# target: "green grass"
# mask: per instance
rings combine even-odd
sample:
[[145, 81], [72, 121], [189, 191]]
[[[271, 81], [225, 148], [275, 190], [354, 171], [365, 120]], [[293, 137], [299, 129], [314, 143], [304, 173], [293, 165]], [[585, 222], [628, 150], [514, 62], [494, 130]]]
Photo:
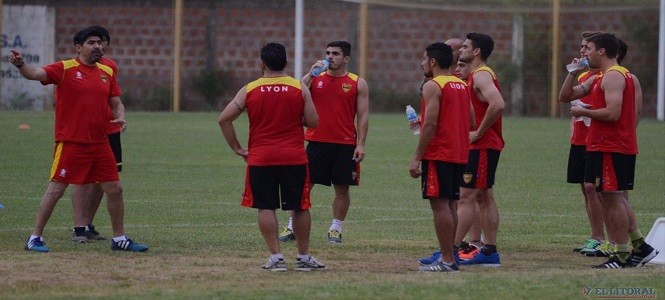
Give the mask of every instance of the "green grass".
[[[416, 271], [416, 259], [434, 251], [435, 240], [428, 203], [419, 197], [419, 181], [408, 177], [408, 166], [418, 138], [410, 134], [402, 114], [371, 114], [370, 129], [360, 186], [352, 189], [352, 206], [347, 219], [342, 246], [327, 245], [324, 238], [330, 219], [331, 188], [316, 185], [313, 192], [311, 253], [329, 266], [324, 272], [271, 274], [257, 270], [268, 254], [256, 224], [256, 211], [239, 206], [244, 180], [244, 162], [228, 148], [216, 123], [217, 113], [128, 113], [128, 130], [122, 135], [124, 162], [122, 175], [126, 206], [126, 230], [129, 236], [152, 247], [147, 253], [112, 253], [106, 243], [73, 244], [69, 241], [72, 222], [71, 203], [68, 193], [57, 206], [44, 232], [50, 254], [24, 252], [23, 244], [30, 233], [39, 202], [46, 186], [51, 162], [53, 127], [53, 113], [4, 112], [0, 112], [0, 201], [6, 208], [0, 211], [0, 298], [150, 298], [369, 299], [499, 298], [503, 299], [582, 298], [584, 286], [611, 288], [631, 287], [654, 288], [657, 294], [665, 296], [665, 267], [657, 266], [618, 271], [592, 270], [587, 267], [603, 260], [574, 255], [570, 249], [583, 242], [589, 232], [579, 187], [564, 182], [568, 147], [568, 119], [505, 118], [506, 147], [501, 156], [495, 189], [501, 220], [498, 244], [504, 267], [496, 269], [466, 267], [458, 274], [423, 274]], [[637, 161], [636, 188], [630, 198], [645, 236], [656, 219], [665, 215], [665, 124], [646, 119], [639, 125], [640, 154]], [[102, 234], [110, 235], [109, 217], [102, 208], [95, 223]], [[295, 246], [289, 243], [282, 248], [291, 268], [295, 254]], [[236, 124], [240, 137], [246, 141], [246, 120], [243, 116]], [[23, 123], [31, 125], [29, 130], [16, 129]], [[279, 213], [280, 221], [285, 221], [286, 213]]]

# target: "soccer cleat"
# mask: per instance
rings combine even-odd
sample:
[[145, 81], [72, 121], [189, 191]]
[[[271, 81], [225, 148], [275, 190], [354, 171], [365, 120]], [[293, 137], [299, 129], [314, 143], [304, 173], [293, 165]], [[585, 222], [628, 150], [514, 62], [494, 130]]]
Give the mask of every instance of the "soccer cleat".
[[438, 261], [441, 256], [441, 251], [436, 251], [429, 257], [420, 258], [418, 261], [420, 263], [424, 265], [430, 265]]
[[459, 259], [464, 261], [472, 259], [479, 253], [480, 253], [480, 248], [474, 245], [470, 244], [469, 244], [464, 248], [460, 248], [458, 252]]
[[330, 230], [328, 233], [328, 242], [332, 244], [341, 244], [342, 242], [342, 233], [336, 230]]
[[479, 252], [476, 256], [471, 259], [459, 262], [462, 265], [479, 265], [489, 267], [501, 267], [500, 256], [498, 252], [493, 253], [489, 255], [486, 255], [481, 252]]
[[95, 228], [93, 224], [86, 226], [85, 236], [90, 240], [107, 240], [107, 238], [103, 236], [101, 236], [99, 232], [95, 230]]
[[122, 241], [116, 242], [112, 240], [111, 245], [111, 250], [116, 251], [118, 250], [136, 252], [144, 252], [148, 250], [148, 246], [147, 245], [139, 244], [134, 242], [130, 239], [127, 239]]
[[586, 255], [587, 252], [595, 252], [597, 247], [598, 247], [602, 244], [597, 240], [593, 239], [588, 239], [584, 247], [584, 248], [579, 251], [581, 254]]
[[284, 272], [288, 269], [285, 262], [282, 258], [276, 261], [272, 261], [269, 257], [268, 260], [264, 265], [260, 266], [262, 270], [267, 270], [275, 272]]
[[72, 239], [71, 240], [71, 241], [77, 243], [86, 243], [88, 242], [88, 238], [84, 235], [77, 236], [74, 232]]
[[583, 249], [587, 247], [586, 246], [592, 241], [596, 241], [597, 240], [593, 239], [590, 238], [586, 240], [584, 245], [581, 246], [574, 249], [572, 250], [575, 252], [579, 252]]
[[82, 226], [78, 228], [82, 229], [78, 232], [77, 231], [77, 227], [73, 227], [75, 228], [72, 231], [72, 236], [71, 241], [75, 243], [87, 243], [88, 241], [88, 239], [86, 235], [85, 236], [85, 231]]
[[609, 242], [605, 242], [605, 243], [600, 244], [592, 251], [587, 251], [583, 253], [585, 256], [590, 257], [609, 257], [610, 255], [613, 251], [612, 250]]
[[632, 267], [626, 263], [620, 261], [620, 260], [616, 254], [612, 254], [609, 259], [609, 260], [602, 264], [598, 265], [592, 266], [592, 268], [603, 269], [620, 269]]
[[49, 250], [44, 241], [42, 237], [36, 237], [38, 238], [29, 239], [31, 238], [28, 239], [25, 245], [24, 250], [28, 251], [43, 252], [49, 252]]
[[303, 271], [320, 270], [325, 268], [325, 264], [318, 262], [314, 257], [310, 256], [309, 255], [309, 259], [307, 261], [303, 261], [299, 258], [297, 258], [295, 268], [296, 271]]
[[632, 267], [636, 267], [638, 268], [643, 266], [658, 255], [659, 251], [655, 249], [651, 246], [645, 242], [637, 249], [633, 249], [633, 250], [627, 260], [627, 263]]
[[440, 260], [438, 260], [431, 264], [422, 266], [418, 269], [419, 271], [434, 272], [459, 272], [459, 267], [456, 263], [448, 264], [447, 264]]
[[283, 232], [280, 234], [279, 239], [280, 242], [287, 242], [296, 240], [295, 236], [292, 230], [288, 228], [285, 228]]

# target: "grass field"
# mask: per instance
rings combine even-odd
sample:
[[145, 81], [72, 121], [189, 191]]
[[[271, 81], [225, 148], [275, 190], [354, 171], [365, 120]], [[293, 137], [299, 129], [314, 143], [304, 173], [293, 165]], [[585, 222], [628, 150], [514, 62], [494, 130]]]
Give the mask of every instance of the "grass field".
[[[343, 245], [327, 245], [325, 238], [330, 219], [331, 188], [316, 186], [313, 191], [311, 254], [327, 264], [327, 270], [302, 274], [291, 270], [280, 275], [258, 269], [269, 255], [256, 225], [256, 211], [239, 206], [244, 179], [244, 162], [227, 147], [216, 123], [218, 113], [128, 113], [128, 130], [122, 135], [124, 160], [123, 179], [126, 207], [126, 231], [129, 237], [151, 246], [147, 253], [112, 253], [107, 242], [76, 244], [69, 241], [72, 223], [71, 202], [68, 193], [56, 207], [44, 233], [51, 253], [30, 253], [22, 248], [31, 231], [38, 205], [47, 184], [53, 141], [53, 113], [0, 112], [0, 202], [6, 207], [0, 211], [0, 298], [98, 298], [347, 299], [534, 299], [582, 299], [584, 288], [653, 288], [659, 297], [665, 297], [665, 266], [647, 266], [641, 269], [593, 270], [588, 266], [602, 262], [601, 258], [586, 258], [570, 251], [584, 241], [589, 231], [579, 187], [564, 182], [568, 145], [568, 120], [506, 118], [503, 125], [507, 147], [501, 155], [495, 191], [501, 217], [498, 245], [504, 267], [498, 268], [465, 267], [459, 274], [419, 274], [416, 259], [436, 250], [429, 203], [419, 198], [419, 181], [408, 177], [408, 166], [418, 138], [410, 134], [402, 114], [372, 114], [360, 187], [352, 188], [352, 206], [346, 222]], [[639, 125], [640, 154], [637, 161], [636, 188], [630, 198], [645, 236], [656, 219], [665, 215], [665, 124], [647, 120]], [[111, 235], [108, 215], [103, 208], [94, 222], [103, 235]], [[295, 258], [295, 246], [287, 243], [282, 249], [291, 269]], [[246, 141], [246, 121], [243, 116], [235, 126]], [[29, 130], [16, 129], [23, 123], [31, 125]], [[287, 214], [279, 212], [281, 222]]]

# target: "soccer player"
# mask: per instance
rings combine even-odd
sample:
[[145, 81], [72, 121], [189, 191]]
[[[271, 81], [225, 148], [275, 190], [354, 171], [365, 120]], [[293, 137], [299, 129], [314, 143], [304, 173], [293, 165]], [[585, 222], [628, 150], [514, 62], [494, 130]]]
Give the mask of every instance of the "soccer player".
[[[81, 185], [98, 182], [106, 195], [113, 233], [111, 249], [138, 252], [148, 251], [148, 246], [133, 242], [124, 235], [124, 209], [123, 192], [114, 157], [108, 142], [106, 127], [109, 122], [122, 126], [125, 122], [124, 107], [119, 97], [120, 93], [113, 68], [98, 63], [102, 55], [102, 32], [94, 28], [86, 28], [76, 33], [73, 39], [78, 58], [54, 63], [41, 68], [37, 68], [26, 65], [20, 53], [13, 51], [9, 59], [26, 79], [39, 81], [43, 84], [56, 84], [55, 135], [54, 161], [51, 169], [50, 182], [40, 204], [32, 234], [25, 243], [25, 251], [49, 252], [42, 236], [44, 228], [55, 206], [69, 184], [77, 184]], [[109, 105], [114, 113], [112, 119], [108, 114]], [[75, 193], [74, 197], [83, 197], [83, 193]], [[84, 199], [75, 199], [74, 202], [82, 203]]]
[[572, 106], [571, 113], [576, 117], [588, 117], [592, 119], [587, 138], [587, 150], [589, 154], [584, 182], [595, 184], [602, 205], [608, 238], [615, 246], [607, 262], [593, 267], [616, 269], [630, 267], [641, 267], [656, 256], [658, 251], [646, 243], [643, 238], [634, 240], [632, 252], [630, 242], [636, 232], [630, 232], [630, 204], [626, 201], [623, 191], [633, 189], [636, 156], [638, 152], [636, 132], [636, 112], [635, 83], [627, 69], [618, 65], [619, 40], [612, 33], [602, 33], [589, 37], [586, 52], [590, 67], [599, 68], [603, 73], [593, 81], [590, 91], [591, 99], [590, 107]]
[[[595, 187], [591, 186], [585, 187], [584, 180], [584, 176], [587, 153], [586, 152], [586, 142], [589, 120], [585, 122], [583, 118], [572, 118], [571, 125], [571, 144], [569, 152], [567, 175], [567, 182], [580, 184], [585, 203], [585, 207], [591, 230], [591, 235], [582, 246], [575, 248], [574, 251], [589, 256], [608, 256], [605, 252], [601, 250], [601, 246], [605, 241], [604, 224], [601, 205]], [[573, 98], [573, 87], [578, 86], [586, 88], [583, 84], [591, 78], [600, 74], [600, 70], [595, 68], [591, 68], [587, 71], [575, 71], [568, 73], [561, 87], [559, 97], [559, 101], [568, 103], [578, 98]], [[573, 64], [584, 58], [588, 42], [588, 38], [601, 32], [586, 31], [581, 33], [580, 58], [573, 59]], [[587, 95], [579, 98], [579, 101], [575, 101], [572, 105], [580, 105], [584, 106], [590, 103], [591, 98]]]
[[409, 169], [412, 178], [422, 177], [422, 197], [429, 200], [433, 215], [435, 230], [442, 256], [432, 264], [423, 266], [418, 270], [427, 271], [450, 272], [459, 271], [453, 252], [453, 238], [455, 233], [456, 203], [460, 195], [460, 185], [469, 150], [468, 137], [471, 120], [469, 94], [465, 83], [460, 79], [452, 75], [449, 70], [453, 60], [453, 49], [444, 43], [434, 43], [427, 47], [421, 64], [426, 76], [433, 79], [424, 84], [421, 108], [422, 125], [418, 144]]
[[[496, 247], [499, 215], [492, 189], [500, 153], [504, 146], [502, 135], [502, 112], [505, 106], [496, 75], [485, 63], [494, 49], [494, 42], [491, 36], [480, 33], [468, 33], [460, 51], [459, 60], [471, 65], [471, 71], [468, 82], [472, 104], [475, 112], [476, 130], [469, 132], [470, 149], [468, 162], [463, 177], [458, 206], [458, 224], [454, 244], [459, 247], [462, 241], [475, 219], [481, 219], [484, 238], [484, 244], [478, 254], [471, 259], [459, 262], [463, 265], [471, 265], [500, 266], [500, 257]], [[481, 217], [475, 217], [475, 201], [480, 207]]]
[[[263, 76], [241, 88], [233, 99], [221, 113], [218, 122], [226, 141], [233, 151], [247, 162], [245, 190], [243, 194], [241, 205], [258, 209], [258, 225], [270, 253], [270, 259], [260, 268], [272, 271], [286, 271], [286, 264], [280, 249], [278, 237], [278, 223], [275, 211], [280, 205], [283, 210], [293, 210], [293, 220], [297, 244], [297, 254], [295, 270], [308, 271], [326, 267], [309, 254], [309, 237], [311, 225], [310, 206], [310, 186], [307, 155], [305, 151], [303, 125], [311, 129], [318, 125], [318, 116], [308, 90], [302, 88], [301, 82], [283, 73], [287, 64], [286, 51], [283, 45], [276, 43], [269, 43], [261, 48], [260, 54]], [[233, 122], [246, 109], [249, 120], [249, 138], [247, 150], [242, 147], [237, 138]]]
[[[300, 81], [310, 89], [313, 101], [320, 118], [320, 125], [316, 128], [308, 128], [304, 137], [308, 142], [307, 148], [310, 170], [310, 177], [313, 184], [332, 185], [334, 189], [334, 197], [332, 203], [332, 211], [333, 219], [328, 231], [328, 242], [334, 244], [340, 244], [342, 240], [343, 223], [348, 213], [351, 201], [350, 192], [350, 186], [360, 185], [360, 162], [364, 161], [365, 153], [364, 148], [368, 130], [369, 107], [368, 88], [366, 81], [355, 74], [348, 72], [346, 67], [351, 58], [351, 44], [345, 41], [333, 41], [328, 44], [326, 50], [326, 58], [330, 63], [327, 71], [318, 76], [313, 77], [310, 70]], [[281, 235], [280, 240], [287, 241], [293, 239], [292, 220]], [[323, 66], [321, 61], [317, 61], [311, 68]]]
[[[458, 257], [461, 259], [467, 260], [472, 258], [479, 253], [479, 250], [482, 245], [481, 236], [482, 227], [479, 220], [477, 218], [469, 231], [469, 242], [463, 241], [459, 246]], [[459, 61], [459, 50], [464, 42], [465, 41], [459, 38], [452, 38], [445, 41], [445, 43], [451, 47], [453, 51], [453, 62], [449, 69], [450, 73], [458, 77], [466, 82], [470, 73], [470, 65], [466, 63]], [[428, 265], [434, 262], [440, 257], [441, 253], [440, 251], [436, 251], [429, 257], [424, 257], [417, 260], [422, 264]], [[475, 130], [475, 113], [473, 113], [473, 106], [470, 106], [472, 122], [471, 126], [471, 130]], [[475, 214], [480, 216], [479, 207], [476, 202], [474, 205]], [[423, 82], [423, 86], [429, 79], [426, 77]], [[458, 205], [456, 201], [454, 205]]]
[[[103, 195], [103, 191], [98, 183], [93, 184], [79, 185], [73, 185], [72, 194], [83, 193], [84, 196], [72, 197], [74, 210], [75, 224], [73, 234], [72, 241], [79, 243], [84, 243], [90, 240], [106, 240], [107, 238], [101, 235], [95, 228], [93, 224], [94, 217], [100, 205]], [[117, 124], [109, 122], [107, 125], [108, 140], [114, 155], [118, 171], [122, 172], [122, 156], [120, 134], [124, 129], [124, 123], [121, 127]], [[104, 56], [110, 44], [110, 36], [108, 30], [101, 26], [92, 26], [89, 28], [94, 28], [100, 31], [102, 35], [102, 40], [101, 57], [98, 63], [111, 67], [117, 77], [117, 66], [114, 61]], [[108, 114], [113, 115], [109, 106]], [[77, 203], [76, 200], [83, 200], [83, 203]]]

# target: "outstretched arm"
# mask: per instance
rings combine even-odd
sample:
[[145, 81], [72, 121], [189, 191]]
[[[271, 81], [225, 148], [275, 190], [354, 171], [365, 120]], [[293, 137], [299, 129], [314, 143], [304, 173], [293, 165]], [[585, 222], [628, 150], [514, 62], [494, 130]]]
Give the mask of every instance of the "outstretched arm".
[[36, 68], [25, 64], [22, 55], [18, 52], [14, 50], [11, 50], [11, 54], [9, 58], [10, 63], [17, 67], [21, 75], [27, 79], [32, 80], [36, 80], [41, 82], [45, 82], [48, 78], [46, 72], [43, 68]]

